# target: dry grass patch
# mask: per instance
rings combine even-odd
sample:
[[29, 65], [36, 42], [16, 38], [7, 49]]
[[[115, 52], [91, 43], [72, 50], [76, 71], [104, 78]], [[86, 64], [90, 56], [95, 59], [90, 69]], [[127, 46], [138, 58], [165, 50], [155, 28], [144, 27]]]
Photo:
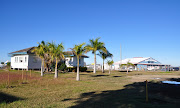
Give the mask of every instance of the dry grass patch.
[[[149, 83], [151, 87], [160, 86], [152, 90], [152, 94], [156, 93], [156, 96], [152, 95], [150, 97], [152, 100], [151, 104], [145, 102], [145, 94], [144, 96], [145, 88], [144, 81], [155, 77], [159, 77], [163, 79], [170, 78], [178, 78], [179, 72], [166, 73], [156, 72], [130, 72], [127, 76], [126, 72], [119, 72], [115, 71], [110, 74], [106, 73], [102, 73], [98, 70], [97, 74], [82, 72], [80, 74], [81, 81], [75, 81], [76, 73], [60, 73], [58, 79], [54, 79], [54, 74], [45, 74], [45, 76], [41, 78], [39, 72], [33, 72], [32, 75], [33, 78], [27, 78], [27, 84], [19, 84], [17, 79], [12, 80], [11, 84], [15, 86], [14, 88], [6, 88], [2, 86], [0, 89], [0, 107], [10, 107], [8, 108], [15, 107], [27, 108], [34, 107], [84, 107], [115, 107], [113, 108], [120, 107], [137, 107], [140, 105], [148, 107], [157, 106], [158, 107], [162, 107], [165, 102], [169, 102], [168, 105], [175, 104], [171, 102], [171, 100], [176, 101], [180, 100], [163, 93], [167, 93], [165, 90], [162, 94], [158, 91], [163, 87], [168, 88], [168, 87], [173, 88], [168, 90], [169, 91], [173, 90], [177, 91], [179, 88], [169, 86], [167, 87], [158, 82], [160, 80], [152, 79], [154, 82]], [[21, 72], [13, 71], [10, 73], [13, 75], [21, 76]], [[1, 75], [7, 74], [7, 72], [1, 71], [0, 74]], [[5, 80], [4, 83], [0, 83], [0, 85], [6, 84]], [[164, 100], [164, 97], [169, 98], [169, 99]], [[4, 98], [8, 96], [10, 98]], [[163, 97], [162, 101], [160, 97]], [[174, 95], [173, 93], [169, 95]], [[156, 106], [156, 101], [158, 101]], [[157, 94], [160, 94], [159, 97]], [[138, 82], [140, 83], [133, 83]]]

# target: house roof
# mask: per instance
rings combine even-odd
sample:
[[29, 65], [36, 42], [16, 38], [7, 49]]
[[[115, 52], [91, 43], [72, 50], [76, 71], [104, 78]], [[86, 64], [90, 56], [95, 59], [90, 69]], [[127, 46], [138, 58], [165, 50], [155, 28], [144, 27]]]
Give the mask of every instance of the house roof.
[[[65, 51], [65, 55], [70, 56], [75, 56], [74, 52], [72, 51]], [[89, 58], [89, 57], [85, 55], [81, 55], [81, 57]]]
[[150, 57], [135, 57], [133, 58], [129, 58], [125, 59], [120, 62], [120, 61], [113, 63], [116, 64], [121, 64], [119, 63], [123, 64], [127, 64], [128, 61], [133, 64], [136, 64], [147, 59], [152, 58]]
[[25, 54], [29, 53], [33, 53], [30, 51], [36, 47], [30, 47], [28, 48], [16, 51], [9, 53], [10, 54], [14, 54], [27, 53]]
[[129, 62], [133, 64], [137, 64], [148, 65], [159, 65], [163, 66], [166, 65], [170, 65], [168, 64], [163, 64], [159, 62], [158, 64], [150, 63], [141, 63], [141, 62], [151, 58], [152, 59], [158, 62], [158, 61], [154, 59], [151, 57], [136, 57], [132, 58], [128, 58], [121, 61], [118, 61], [113, 64], [116, 65], [123, 64], [127, 64], [127, 62]]
[[[28, 48], [16, 51], [9, 53], [10, 55], [15, 54], [35, 54], [31, 52], [35, 47], [31, 47], [29, 48]], [[65, 55], [68, 56], [75, 56], [75, 54], [71, 51], [65, 51]], [[80, 56], [82, 57], [89, 58], [88, 56], [84, 55]]]

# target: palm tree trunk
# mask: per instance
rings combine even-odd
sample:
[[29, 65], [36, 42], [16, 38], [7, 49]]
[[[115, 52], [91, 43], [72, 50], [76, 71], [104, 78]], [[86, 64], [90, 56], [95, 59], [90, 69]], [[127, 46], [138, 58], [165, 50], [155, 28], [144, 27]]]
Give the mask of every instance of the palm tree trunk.
[[41, 78], [43, 75], [43, 71], [44, 59], [42, 59], [41, 66]]
[[94, 52], [94, 73], [96, 73], [96, 52]]
[[102, 69], [102, 73], [104, 73], [104, 58], [103, 60], [103, 64]]
[[127, 68], [127, 75], [128, 73], [128, 66]]
[[57, 65], [57, 63], [58, 61], [56, 57], [56, 61], [55, 70], [55, 74], [54, 78], [58, 78]]
[[10, 71], [8, 71], [8, 87], [10, 87], [10, 84], [9, 86], [10, 82]]
[[79, 81], [80, 80], [79, 69], [79, 57], [77, 55], [77, 75], [76, 80]]

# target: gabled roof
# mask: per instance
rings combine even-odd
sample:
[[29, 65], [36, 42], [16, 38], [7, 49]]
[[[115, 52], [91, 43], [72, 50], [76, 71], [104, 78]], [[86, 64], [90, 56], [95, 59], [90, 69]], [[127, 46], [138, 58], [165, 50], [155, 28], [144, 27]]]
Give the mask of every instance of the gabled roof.
[[[68, 56], [75, 56], [74, 52], [72, 51], [65, 51], [65, 55]], [[80, 56], [82, 57], [89, 58], [88, 56], [84, 55]]]
[[31, 53], [32, 49], [36, 48], [34, 47], [30, 47], [28, 48], [16, 51], [9, 53], [10, 54], [20, 54], [25, 53], [23, 54], [32, 53], [32, 51]]
[[147, 59], [152, 58], [150, 57], [135, 57], [133, 58], [129, 58], [125, 59], [120, 62], [120, 61], [113, 63], [116, 64], [121, 64], [119, 63], [123, 64], [127, 64], [128, 61], [133, 64], [137, 64]]
[[[31, 47], [29, 48], [28, 48], [16, 51], [9, 53], [11, 55], [26, 54], [35, 54], [31, 52], [35, 47]], [[71, 51], [65, 51], [65, 55], [68, 56], [75, 56], [75, 54]], [[88, 56], [84, 55], [80, 56], [82, 57], [89, 58]]]

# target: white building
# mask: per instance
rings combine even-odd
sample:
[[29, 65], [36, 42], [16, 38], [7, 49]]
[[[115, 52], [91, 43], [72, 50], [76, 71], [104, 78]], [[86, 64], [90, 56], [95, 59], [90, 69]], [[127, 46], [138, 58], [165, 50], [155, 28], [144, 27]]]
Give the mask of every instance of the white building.
[[[41, 59], [33, 53], [31, 51], [36, 47], [32, 47], [28, 48], [17, 51], [9, 53], [9, 54], [11, 57], [11, 68], [16, 69], [40, 69], [41, 67]], [[65, 57], [65, 63], [67, 67], [73, 67], [77, 66], [77, 58], [73, 52], [71, 51], [67, 51]], [[83, 55], [80, 57], [79, 64], [80, 62], [79, 66], [84, 67], [84, 58], [88, 58], [88, 56], [84, 55]]]
[[[112, 69], [115, 70], [124, 70], [127, 68], [125, 67], [120, 67], [121, 64], [127, 64], [127, 62], [129, 62], [133, 64], [135, 65], [130, 67], [132, 71], [133, 70], [160, 70], [164, 68], [166, 68], [168, 71], [170, 67], [171, 66], [167, 64], [163, 64], [156, 60], [151, 57], [135, 57], [133, 58], [128, 58], [121, 61], [118, 61], [113, 64]], [[109, 67], [106, 63], [105, 65], [105, 69], [108, 70], [109, 68]]]
[[[87, 69], [94, 69], [94, 63], [86, 65]], [[101, 66], [102, 68], [101, 64], [96, 64], [96, 68], [97, 70], [101, 70], [102, 69]]]

